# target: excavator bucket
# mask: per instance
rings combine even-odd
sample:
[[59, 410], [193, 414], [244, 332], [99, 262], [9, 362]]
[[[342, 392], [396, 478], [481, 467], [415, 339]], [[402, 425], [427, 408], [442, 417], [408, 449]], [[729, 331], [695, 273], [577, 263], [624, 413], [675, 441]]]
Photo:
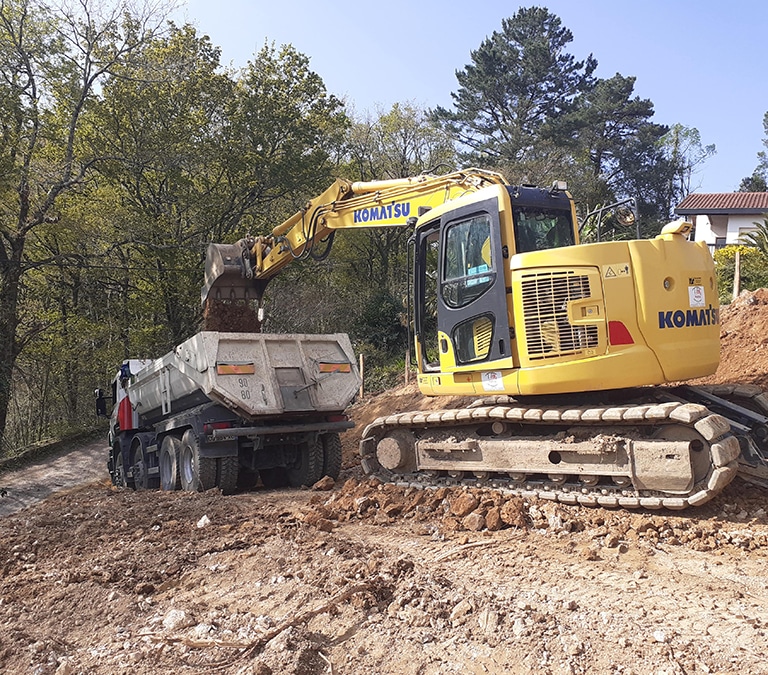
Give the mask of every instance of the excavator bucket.
[[241, 241], [234, 244], [209, 244], [206, 253], [205, 276], [204, 284], [201, 290], [201, 302], [204, 306], [208, 299], [217, 300], [257, 300], [260, 294], [257, 290], [257, 285], [252, 276], [253, 272], [250, 263], [250, 252], [245, 244]]

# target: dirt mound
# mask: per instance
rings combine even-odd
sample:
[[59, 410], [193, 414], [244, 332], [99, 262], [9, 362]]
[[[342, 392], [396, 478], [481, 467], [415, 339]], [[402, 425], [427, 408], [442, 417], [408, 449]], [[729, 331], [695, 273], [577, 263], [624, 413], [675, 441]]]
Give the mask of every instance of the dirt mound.
[[720, 366], [715, 374], [705, 380], [709, 383], [736, 382], [756, 385], [768, 391], [768, 289], [759, 289], [755, 291], [744, 291], [729, 305], [722, 307], [720, 313], [721, 335], [721, 357]]
[[371, 521], [376, 524], [388, 524], [403, 518], [417, 524], [416, 529], [423, 534], [430, 534], [438, 529], [445, 531], [469, 530], [473, 531], [488, 530], [495, 531], [509, 527], [526, 528], [530, 522], [522, 498], [516, 496], [506, 497], [498, 490], [470, 489], [441, 487], [434, 490], [398, 487], [392, 484], [382, 484], [376, 478], [359, 482], [350, 478], [327, 499], [317, 494], [310, 499], [310, 507], [304, 511], [304, 521], [321, 528], [332, 529], [332, 521], [345, 522], [355, 520]]

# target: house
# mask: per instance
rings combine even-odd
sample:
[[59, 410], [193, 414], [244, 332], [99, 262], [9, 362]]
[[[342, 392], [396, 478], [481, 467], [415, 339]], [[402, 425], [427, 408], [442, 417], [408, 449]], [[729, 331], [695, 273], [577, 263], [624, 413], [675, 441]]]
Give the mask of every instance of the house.
[[732, 193], [691, 193], [675, 209], [675, 213], [694, 224], [694, 241], [706, 241], [712, 252], [726, 245], [742, 243], [742, 236], [755, 229], [755, 223], [768, 216], [768, 192], [736, 192]]

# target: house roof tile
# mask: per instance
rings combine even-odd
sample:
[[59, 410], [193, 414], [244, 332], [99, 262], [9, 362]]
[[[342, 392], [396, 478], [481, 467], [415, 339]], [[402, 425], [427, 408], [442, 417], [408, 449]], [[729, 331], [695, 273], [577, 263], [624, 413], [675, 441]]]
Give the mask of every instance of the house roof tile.
[[679, 215], [712, 214], [740, 214], [757, 214], [768, 213], [768, 192], [737, 192], [733, 193], [691, 193], [675, 208], [675, 212]]

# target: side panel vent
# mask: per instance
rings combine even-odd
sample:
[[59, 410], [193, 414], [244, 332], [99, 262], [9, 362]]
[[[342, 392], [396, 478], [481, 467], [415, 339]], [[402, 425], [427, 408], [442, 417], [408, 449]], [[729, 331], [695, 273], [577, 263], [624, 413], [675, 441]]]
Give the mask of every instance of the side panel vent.
[[[578, 273], [572, 270], [556, 270], [523, 275], [521, 287], [524, 319], [525, 346], [528, 357], [531, 361], [584, 355], [585, 351], [599, 348], [600, 336], [598, 323], [572, 323], [569, 309], [571, 302], [588, 300], [593, 297], [590, 275]], [[602, 303], [599, 291], [596, 300]]]

